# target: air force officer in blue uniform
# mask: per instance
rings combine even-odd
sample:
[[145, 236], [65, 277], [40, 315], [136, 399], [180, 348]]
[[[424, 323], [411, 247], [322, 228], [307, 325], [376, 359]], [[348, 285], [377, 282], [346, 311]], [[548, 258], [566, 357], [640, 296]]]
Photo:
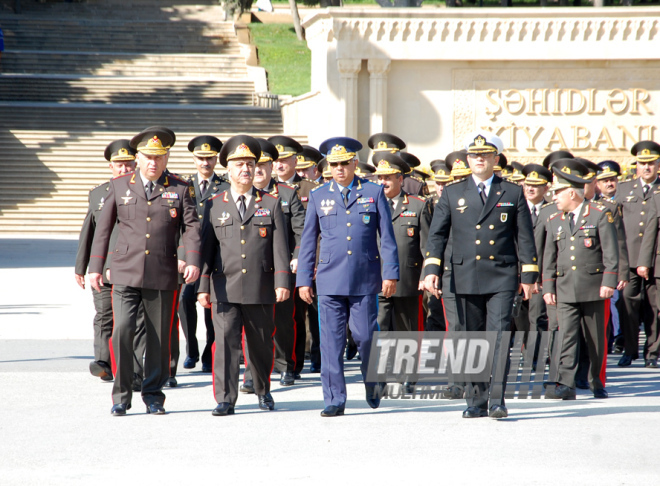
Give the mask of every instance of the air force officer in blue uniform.
[[[313, 298], [312, 283], [316, 275], [316, 286], [318, 294], [322, 367], [321, 372], [325, 408], [320, 414], [325, 417], [343, 415], [347, 396], [343, 368], [343, 356], [346, 340], [347, 321], [362, 358], [361, 373], [366, 380], [373, 331], [378, 330], [377, 319], [378, 294], [382, 291], [386, 298], [395, 293], [399, 272], [398, 256], [389, 207], [382, 186], [356, 177], [357, 153], [362, 147], [358, 140], [342, 137], [326, 140], [320, 147], [320, 152], [325, 153], [334, 179], [310, 192], [298, 263], [297, 282], [302, 300], [311, 303]], [[379, 399], [374, 397], [375, 383], [365, 383], [367, 403], [373, 408], [378, 408]], [[315, 273], [317, 242], [320, 233], [321, 237], [317, 268]], [[377, 244], [380, 234], [380, 252]]]

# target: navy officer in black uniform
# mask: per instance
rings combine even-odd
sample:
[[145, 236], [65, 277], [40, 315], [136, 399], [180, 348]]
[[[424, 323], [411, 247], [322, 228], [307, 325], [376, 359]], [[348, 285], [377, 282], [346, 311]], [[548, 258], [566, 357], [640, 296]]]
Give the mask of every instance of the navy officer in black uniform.
[[[437, 297], [441, 295], [440, 277], [446, 245], [451, 231], [454, 243], [451, 259], [460, 326], [464, 331], [497, 331], [498, 335], [494, 357], [498, 356], [501, 348], [509, 343], [501, 343], [501, 332], [510, 330], [513, 299], [521, 291], [528, 300], [538, 276], [538, 266], [530, 212], [521, 187], [493, 175], [493, 171], [503, 147], [502, 141], [495, 135], [485, 131], [478, 131], [468, 136], [465, 146], [472, 175], [459, 182], [446, 187], [435, 209], [428, 241], [424, 272], [426, 289]], [[463, 413], [464, 418], [484, 417], [503, 418], [509, 416], [504, 402], [507, 368], [500, 383], [491, 378], [490, 393], [488, 383], [467, 383], [467, 408]], [[519, 262], [522, 270], [520, 277], [518, 270]], [[508, 368], [508, 352], [505, 366]], [[499, 371], [494, 369], [493, 376]]]

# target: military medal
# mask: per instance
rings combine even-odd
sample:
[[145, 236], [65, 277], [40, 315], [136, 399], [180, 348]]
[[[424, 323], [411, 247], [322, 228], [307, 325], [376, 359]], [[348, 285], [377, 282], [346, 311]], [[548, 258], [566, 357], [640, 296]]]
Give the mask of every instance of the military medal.
[[335, 203], [335, 201], [333, 200], [322, 200], [321, 203], [321, 210], [325, 213], [323, 214], [328, 215], [329, 211], [331, 210]]
[[104, 204], [104, 198], [101, 198], [100, 202], [99, 203], [98, 210], [101, 210], [103, 208]]
[[127, 205], [129, 201], [134, 197], [130, 196], [131, 192], [129, 188], [126, 192], [126, 196], [121, 197], [124, 201], [124, 205]]
[[218, 218], [219, 221], [220, 219], [221, 225], [224, 225], [227, 220], [228, 220], [230, 216], [227, 212], [223, 212], [221, 216], [221, 217]]

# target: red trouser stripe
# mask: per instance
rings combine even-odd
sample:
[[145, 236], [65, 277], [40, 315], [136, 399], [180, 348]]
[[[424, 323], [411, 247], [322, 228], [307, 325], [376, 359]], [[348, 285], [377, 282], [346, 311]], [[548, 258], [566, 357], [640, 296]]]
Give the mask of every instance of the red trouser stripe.
[[419, 296], [418, 303], [418, 325], [417, 329], [419, 333], [424, 331], [424, 319], [423, 298], [423, 294]]
[[[244, 358], [244, 363], [245, 371], [247, 371], [249, 366], [248, 356], [246, 352], [245, 353], [246, 347], [245, 332], [244, 327], [241, 332], [241, 342], [242, 350]], [[246, 378], [245, 377], [246, 373], [244, 373], [244, 383]]]
[[601, 382], [605, 387], [606, 379], [607, 353], [607, 344], [608, 340], [607, 329], [607, 323], [609, 322], [611, 310], [610, 309], [610, 299], [606, 299], [604, 302], [605, 307], [604, 312], [604, 333], [603, 340], [604, 338], [603, 355], [603, 360], [601, 368], [600, 377]]
[[[112, 333], [109, 342], [109, 347], [111, 359], [111, 366], [114, 376], [116, 376], [117, 368], [115, 356], [112, 340]], [[114, 295], [114, 286], [111, 292], [112, 313], [113, 315], [113, 335], [114, 333], [114, 325], [115, 321], [114, 308], [114, 301], [113, 303]]]
[[[215, 381], [214, 377], [215, 373], [215, 358], [216, 340], [212, 345], [212, 368], [211, 366], [212, 372], [212, 380], [213, 392], [215, 398]], [[213, 316], [213, 305], [211, 302], [211, 310]]]
[[293, 311], [292, 315], [293, 325], [293, 339], [292, 358], [295, 371], [297, 364], [296, 348], [297, 334], [296, 309], [295, 296], [295, 292], [298, 290], [295, 288], [291, 295], [291, 297], [293, 304]]

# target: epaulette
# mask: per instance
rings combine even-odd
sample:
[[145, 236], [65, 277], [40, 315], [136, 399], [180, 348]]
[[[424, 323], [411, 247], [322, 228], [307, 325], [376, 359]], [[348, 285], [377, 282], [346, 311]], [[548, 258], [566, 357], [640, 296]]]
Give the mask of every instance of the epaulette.
[[130, 173], [122, 174], [120, 175], [112, 178], [112, 180], [116, 180], [127, 176], [131, 176], [135, 175], [135, 172], [128, 172]]
[[96, 189], [101, 187], [106, 184], [109, 184], [109, 181], [105, 181], [98, 185], [93, 187], [90, 191], [90, 192], [96, 190]]
[[263, 196], [268, 196], [272, 198], [276, 199], [279, 197], [274, 195], [273, 195], [266, 192], [261, 191]]
[[298, 188], [293, 186], [292, 186], [285, 183], [279, 182], [278, 181], [277, 185], [280, 186], [294, 190]]
[[414, 195], [412, 195], [408, 194], [408, 197], [414, 199], [418, 200], [422, 202], [426, 202], [427, 200], [426, 198], [422, 198], [418, 196]]
[[227, 191], [223, 191], [223, 192], [216, 194], [209, 198], [208, 199], [209, 201], [217, 198], [227, 193]]
[[562, 211], [557, 211], [559, 212], [556, 212], [551, 215], [550, 214], [549, 220], [551, 220], [562, 214]]
[[541, 206], [541, 210], [542, 209], [549, 206], [554, 204], [554, 202], [548, 202], [544, 204]]
[[310, 192], [313, 192], [319, 189], [327, 184], [327, 183], [322, 184], [324, 185], [320, 185], [310, 190]]
[[414, 179], [421, 183], [424, 183], [424, 180], [417, 176], [411, 175], [410, 178]]
[[601, 212], [605, 211], [610, 209], [598, 203], [593, 203], [591, 206], [592, 208], [597, 210]]
[[187, 182], [184, 177], [183, 177], [178, 174], [173, 173], [169, 171], [167, 175], [170, 176], [179, 181], [188, 184], [188, 180]]

